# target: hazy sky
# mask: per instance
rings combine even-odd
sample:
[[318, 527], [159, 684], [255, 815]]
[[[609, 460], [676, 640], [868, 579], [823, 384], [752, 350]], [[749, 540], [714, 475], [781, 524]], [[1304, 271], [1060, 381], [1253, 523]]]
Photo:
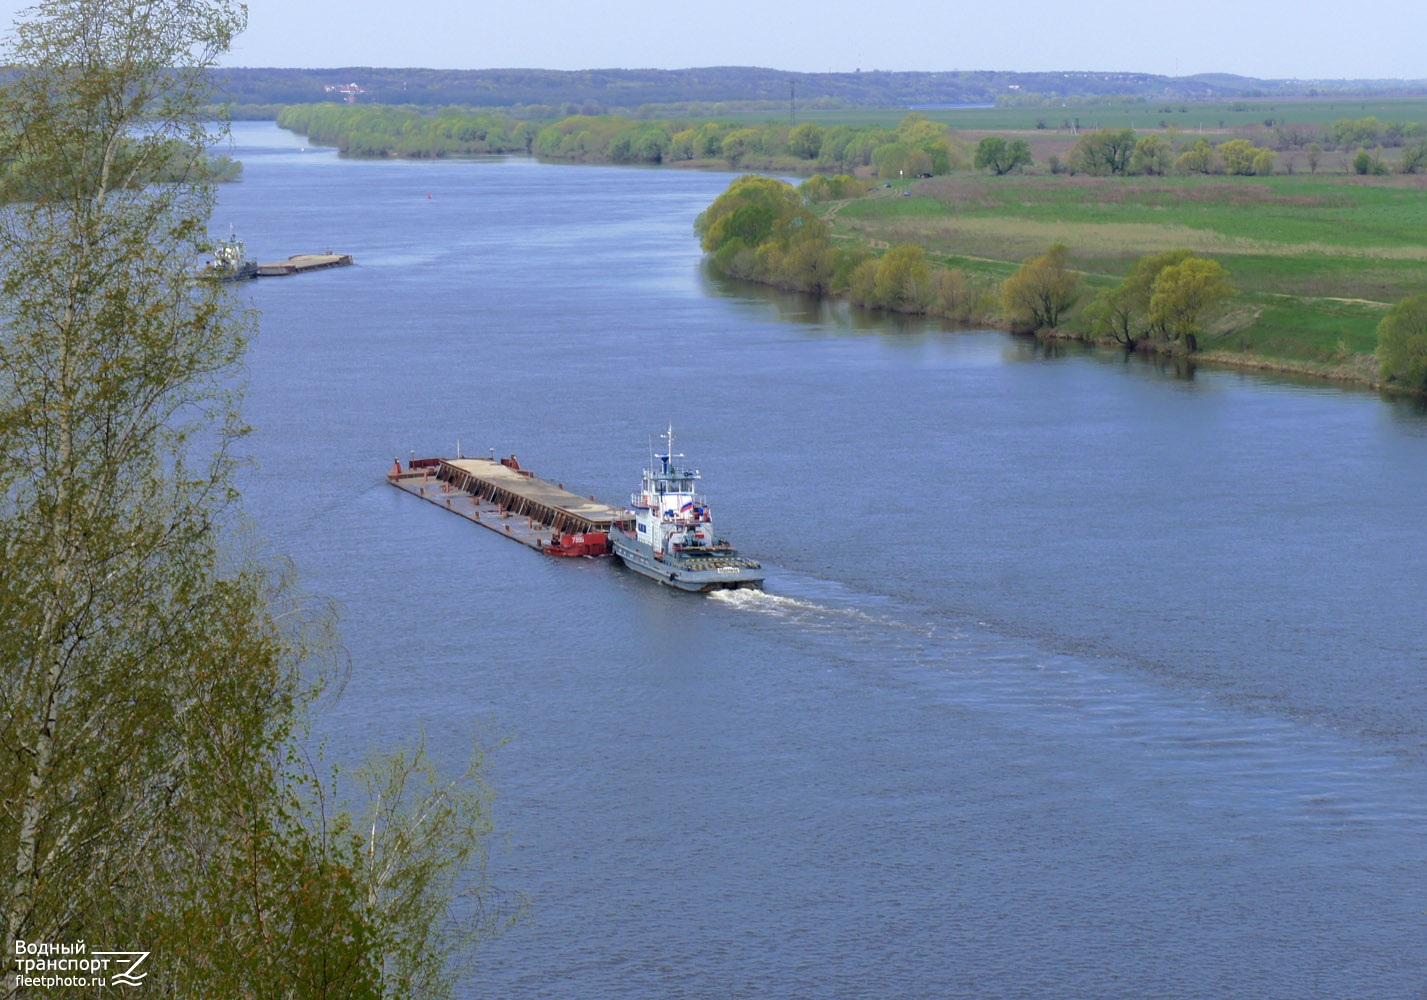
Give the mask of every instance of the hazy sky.
[[[248, 0], [250, 26], [225, 63], [236, 66], [330, 67], [355, 66], [458, 68], [680, 68], [723, 65], [757, 66], [798, 71], [907, 70], [1123, 70], [1178, 75], [1217, 71], [1269, 78], [1427, 78], [1427, 50], [1422, 43], [1427, 14], [1423, 0], [1299, 0], [1194, 0], [1160, 3], [1149, 0], [1026, 0], [966, 2], [890, 0], [861, 4], [824, 0], [726, 0], [676, 3], [645, 0], [520, 0], [502, 3], [462, 0]], [[0, 1], [5, 25], [27, 4]]]

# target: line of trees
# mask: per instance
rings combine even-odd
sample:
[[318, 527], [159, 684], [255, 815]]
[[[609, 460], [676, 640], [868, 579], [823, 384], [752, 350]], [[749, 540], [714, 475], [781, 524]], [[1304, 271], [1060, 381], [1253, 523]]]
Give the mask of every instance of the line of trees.
[[343, 772], [366, 795], [345, 806], [300, 747], [308, 710], [334, 662], [330, 616], [302, 597], [286, 572], [255, 556], [234, 527], [242, 518], [233, 475], [242, 436], [239, 367], [256, 319], [217, 284], [191, 280], [214, 202], [205, 153], [217, 137], [206, 118], [212, 67], [246, 21], [236, 0], [155, 0], [134, 6], [90, 0], [47, 0], [15, 28], [5, 62], [18, 68], [0, 87], [0, 609], [0, 912], [6, 957], [1, 995], [20, 996], [18, 943], [150, 951], [145, 989], [168, 997], [449, 997], [473, 946], [519, 912], [520, 900], [491, 890], [483, 870], [491, 816], [478, 758], [455, 780], [439, 777], [420, 743]]
[[996, 322], [1024, 332], [1050, 331], [1163, 352], [1194, 353], [1202, 327], [1233, 297], [1234, 290], [1221, 264], [1180, 249], [1142, 257], [1121, 284], [1101, 293], [1070, 328], [1065, 319], [1084, 298], [1083, 276], [1070, 266], [1070, 248], [1057, 244], [1041, 255], [1027, 258], [1009, 277], [998, 283], [932, 262], [921, 247], [903, 244], [879, 254], [833, 241], [829, 224], [810, 207], [835, 189], [852, 198], [858, 192], [856, 179], [812, 177], [798, 188], [769, 177], [749, 175], [735, 180], [696, 221], [695, 228], [716, 269], [728, 275], [822, 295], [841, 296], [863, 306], [939, 316], [957, 321]]
[[[713, 120], [694, 123], [582, 113], [544, 124], [495, 110], [451, 107], [435, 111], [415, 106], [326, 104], [289, 105], [277, 115], [281, 126], [352, 155], [435, 158], [456, 155], [530, 153], [551, 160], [624, 164], [697, 163], [767, 171], [853, 173], [896, 179], [942, 175], [971, 167], [1002, 175], [1034, 167], [1029, 142], [988, 135], [973, 148], [943, 126], [915, 113], [907, 115], [897, 127], [739, 122]], [[1300, 149], [1311, 172], [1317, 172], [1326, 147], [1315, 141], [1302, 145], [1297, 140], [1316, 133], [1279, 125], [1264, 138], [1280, 140], [1259, 146], [1245, 137], [1214, 143], [1203, 137], [1177, 143], [1175, 134], [1138, 134], [1131, 128], [1097, 130], [1080, 135], [1067, 157], [1052, 154], [1047, 163], [1049, 171], [1103, 175], [1220, 174], [1263, 177], [1278, 170], [1278, 149]], [[1343, 154], [1345, 168], [1361, 174], [1415, 173], [1427, 168], [1427, 127], [1367, 119], [1334, 123], [1326, 149], [1359, 147], [1356, 155]], [[1383, 156], [1383, 143], [1364, 145], [1373, 136], [1402, 147], [1392, 160]]]
[[383, 105], [310, 104], [287, 107], [278, 115], [278, 125], [353, 155], [425, 157], [498, 153], [532, 153], [543, 158], [579, 162], [633, 163], [706, 162], [736, 167], [841, 173], [876, 170], [881, 177], [942, 175], [969, 164], [970, 149], [944, 126], [913, 112], [896, 127], [770, 123], [749, 125], [723, 121], [684, 123], [579, 113], [544, 125], [493, 111], [450, 108], [433, 113], [416, 107]]
[[1205, 319], [1234, 294], [1227, 271], [1214, 260], [1196, 256], [1188, 249], [1174, 249], [1141, 257], [1121, 284], [1100, 293], [1086, 311], [1091, 331], [1133, 350], [1145, 341], [1159, 349], [1178, 347], [1190, 354], [1197, 349], [1197, 336]]
[[728, 275], [818, 294], [843, 296], [860, 305], [907, 312], [930, 313], [961, 321], [984, 320], [994, 308], [995, 290], [990, 284], [968, 278], [961, 270], [934, 267], [920, 247], [903, 244], [877, 256], [864, 248], [841, 245], [832, 240], [830, 225], [811, 209], [807, 194], [835, 189], [855, 190], [858, 182], [851, 178], [811, 178], [798, 190], [783, 180], [748, 174], [735, 180], [696, 221], [695, 230], [717, 269]]
[[[1172, 173], [1244, 176], [1266, 176], [1277, 172], [1278, 153], [1268, 145], [1258, 146], [1246, 138], [1234, 138], [1215, 144], [1201, 136], [1176, 145], [1173, 137], [1157, 133], [1139, 135], [1132, 128], [1099, 129], [1080, 136], [1064, 161], [1056, 154], [1047, 159], [1051, 173], [1082, 173], [1099, 176], [1167, 175]], [[1427, 168], [1427, 136], [1404, 142], [1404, 136], [1420, 136], [1427, 128], [1413, 127], [1395, 132], [1401, 151], [1392, 166], [1383, 156], [1383, 144], [1357, 143], [1357, 152], [1345, 160], [1346, 168], [1359, 174], [1416, 173]], [[975, 149], [974, 166], [1000, 176], [1033, 164], [1030, 146], [1023, 140], [1011, 140], [995, 135], [982, 138]], [[1354, 149], [1354, 139], [1381, 134], [1376, 119], [1366, 119], [1367, 125], [1345, 121], [1327, 148]], [[1311, 141], [1302, 149], [1310, 171], [1316, 173], [1325, 153], [1325, 146]]]
[[447, 156], [530, 152], [539, 125], [494, 111], [475, 111], [468, 109], [447, 109], [434, 113], [405, 105], [296, 104], [283, 109], [276, 120], [280, 127], [305, 135], [315, 144], [333, 146], [350, 155], [431, 158]]
[[[1098, 176], [1189, 174], [1269, 175], [1274, 172], [1276, 154], [1271, 150], [1255, 146], [1245, 138], [1227, 140], [1216, 146], [1203, 137], [1176, 148], [1169, 139], [1159, 134], [1139, 135], [1131, 128], [1088, 131], [1078, 139], [1064, 162], [1057, 156], [1050, 157], [1048, 166], [1052, 173], [1081, 173]], [[999, 136], [987, 136], [978, 143], [974, 157], [974, 166], [1000, 176], [1032, 165], [1031, 149], [1024, 140], [1008, 140]]]

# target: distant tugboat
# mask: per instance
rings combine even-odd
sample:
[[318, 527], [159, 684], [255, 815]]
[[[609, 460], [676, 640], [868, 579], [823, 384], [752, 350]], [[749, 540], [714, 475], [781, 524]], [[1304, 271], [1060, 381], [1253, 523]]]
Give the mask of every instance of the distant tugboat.
[[202, 279], [226, 282], [241, 281], [255, 278], [258, 274], [258, 265], [256, 261], [246, 259], [245, 245], [231, 233], [229, 238], [218, 243], [213, 252], [213, 260], [206, 264], [200, 274]]
[[668, 446], [668, 454], [653, 456], [660, 465], [644, 470], [641, 490], [631, 496], [632, 528], [627, 522], [616, 526], [609, 536], [612, 549], [628, 567], [667, 586], [693, 592], [760, 587], [765, 577], [759, 562], [743, 556], [715, 533], [708, 504], [696, 490], [700, 472], [672, 464], [683, 456], [674, 454], [672, 427], [664, 437]]

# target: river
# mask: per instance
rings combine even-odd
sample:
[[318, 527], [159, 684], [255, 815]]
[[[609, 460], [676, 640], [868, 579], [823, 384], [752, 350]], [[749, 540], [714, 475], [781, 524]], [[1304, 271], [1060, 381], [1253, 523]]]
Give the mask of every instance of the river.
[[[485, 946], [464, 997], [970, 997], [991, 998], [1422, 997], [1427, 978], [1427, 584], [1427, 419], [1416, 404], [1310, 382], [1164, 365], [860, 312], [709, 276], [690, 226], [733, 175], [493, 161], [351, 161], [260, 122], [234, 129], [244, 179], [223, 189], [213, 231], [235, 229], [261, 261], [328, 249], [354, 254], [355, 267], [257, 283], [243, 291], [264, 314], [247, 370], [253, 465], [241, 480], [248, 511], [269, 543], [292, 557], [305, 589], [339, 605], [351, 678], [315, 720], [330, 758], [343, 761], [422, 733], [442, 760], [459, 761], [473, 734], [506, 740], [489, 755], [500, 830], [490, 880], [531, 895], [531, 918]], [[766, 592], [693, 597], [664, 590], [605, 560], [548, 560], [385, 485], [393, 456], [515, 454], [538, 474], [619, 504], [667, 425], [703, 478], [720, 529], [768, 569]]]

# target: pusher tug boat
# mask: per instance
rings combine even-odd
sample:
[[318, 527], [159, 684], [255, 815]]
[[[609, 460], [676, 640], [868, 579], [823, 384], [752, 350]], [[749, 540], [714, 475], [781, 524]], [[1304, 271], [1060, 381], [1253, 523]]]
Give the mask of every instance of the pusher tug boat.
[[630, 517], [618, 523], [610, 533], [611, 548], [627, 567], [668, 586], [691, 592], [760, 587], [765, 575], [759, 562], [740, 555], [727, 541], [717, 537], [706, 500], [696, 490], [700, 472], [673, 464], [685, 456], [674, 454], [672, 427], [664, 437], [669, 448], [665, 455], [651, 456], [651, 468], [644, 469], [641, 490], [631, 495]]

